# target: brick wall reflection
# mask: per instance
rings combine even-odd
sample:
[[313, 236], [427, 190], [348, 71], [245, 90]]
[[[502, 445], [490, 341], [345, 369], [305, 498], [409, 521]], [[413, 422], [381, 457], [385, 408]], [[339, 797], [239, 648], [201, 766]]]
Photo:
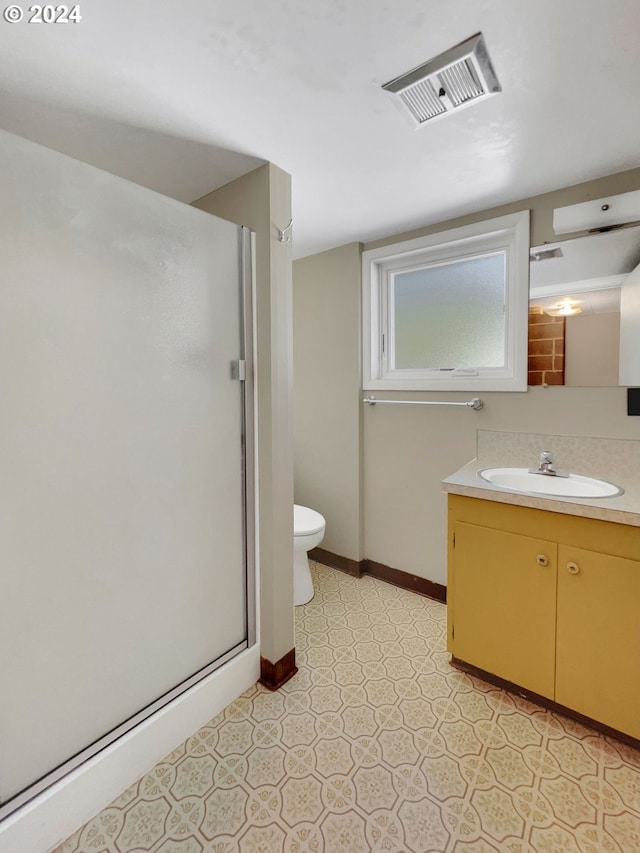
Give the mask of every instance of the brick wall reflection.
[[552, 317], [544, 313], [542, 308], [534, 307], [529, 309], [528, 360], [528, 385], [564, 385], [565, 321], [565, 317]]

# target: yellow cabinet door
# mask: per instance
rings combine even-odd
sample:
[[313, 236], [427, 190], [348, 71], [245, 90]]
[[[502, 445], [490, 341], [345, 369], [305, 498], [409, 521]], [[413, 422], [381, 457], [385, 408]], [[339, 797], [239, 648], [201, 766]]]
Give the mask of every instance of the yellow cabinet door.
[[556, 543], [457, 521], [455, 525], [454, 578], [455, 609], [453, 629], [452, 650], [455, 657], [548, 698], [554, 698], [554, 676], [556, 588]]
[[563, 545], [558, 550], [558, 583], [556, 701], [606, 725], [640, 739], [640, 562]]

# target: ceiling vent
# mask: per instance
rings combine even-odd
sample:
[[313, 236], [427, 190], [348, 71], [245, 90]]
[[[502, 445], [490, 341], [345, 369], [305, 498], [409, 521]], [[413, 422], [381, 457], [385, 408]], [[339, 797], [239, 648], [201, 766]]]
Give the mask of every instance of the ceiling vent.
[[488, 55], [482, 34], [479, 33], [409, 72], [383, 85], [383, 89], [397, 95], [408, 112], [416, 126], [421, 126], [431, 119], [444, 115], [501, 91], [501, 87]]

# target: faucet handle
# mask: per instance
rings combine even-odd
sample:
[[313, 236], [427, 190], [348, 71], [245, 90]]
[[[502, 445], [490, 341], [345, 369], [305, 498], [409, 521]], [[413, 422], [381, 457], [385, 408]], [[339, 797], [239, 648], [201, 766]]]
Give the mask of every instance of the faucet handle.
[[555, 468], [553, 461], [553, 454], [551, 451], [543, 450], [540, 454], [539, 464], [537, 469], [529, 469], [530, 473], [551, 475], [553, 476], [568, 477], [570, 474], [559, 471]]

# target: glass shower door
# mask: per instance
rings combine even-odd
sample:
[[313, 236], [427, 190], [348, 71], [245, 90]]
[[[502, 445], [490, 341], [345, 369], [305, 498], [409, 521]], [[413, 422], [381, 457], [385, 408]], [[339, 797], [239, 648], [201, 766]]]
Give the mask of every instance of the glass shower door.
[[251, 397], [233, 366], [245, 357], [247, 318], [243, 315], [246, 237], [241, 228], [12, 135], [0, 131], [0, 243], [2, 247], [0, 309], [0, 803], [21, 802], [28, 787], [88, 748], [186, 684], [248, 644], [246, 512], [252, 501], [245, 473], [245, 422], [251, 425]]

